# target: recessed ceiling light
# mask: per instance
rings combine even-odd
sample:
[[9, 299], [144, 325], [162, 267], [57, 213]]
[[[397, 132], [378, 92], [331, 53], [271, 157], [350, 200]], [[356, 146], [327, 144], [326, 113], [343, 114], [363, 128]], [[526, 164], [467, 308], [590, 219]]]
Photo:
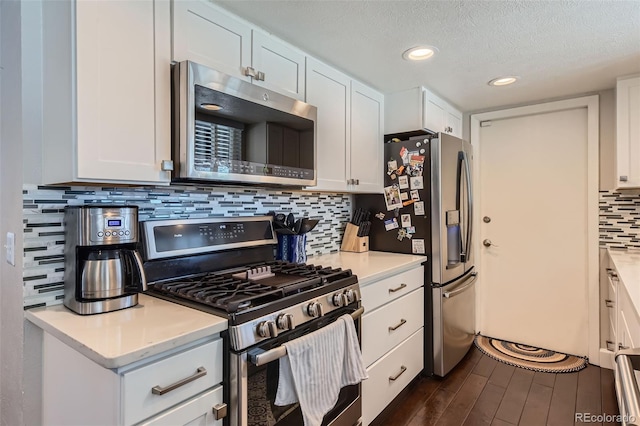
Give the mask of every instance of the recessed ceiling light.
[[503, 86], [511, 84], [517, 81], [519, 77], [513, 76], [508, 76], [506, 77], [502, 77], [496, 78], [488, 82], [488, 85], [493, 86]]
[[435, 47], [431, 46], [416, 46], [404, 52], [402, 56], [405, 60], [409, 60], [418, 61], [425, 60], [433, 56], [439, 50]]
[[213, 111], [217, 111], [223, 109], [223, 107], [219, 105], [215, 104], [205, 103], [201, 104], [200, 103], [200, 107], [207, 110]]

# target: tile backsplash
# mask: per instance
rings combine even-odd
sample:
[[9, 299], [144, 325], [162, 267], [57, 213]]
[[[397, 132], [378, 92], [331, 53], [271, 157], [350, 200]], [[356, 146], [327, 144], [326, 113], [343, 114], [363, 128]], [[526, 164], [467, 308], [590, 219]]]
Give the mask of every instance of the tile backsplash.
[[101, 204], [129, 204], [139, 206], [139, 220], [183, 218], [196, 218], [263, 215], [271, 211], [287, 213], [292, 211], [296, 216], [321, 219], [316, 228], [308, 234], [307, 255], [331, 253], [339, 250], [344, 228], [351, 215], [351, 196], [347, 194], [329, 194], [297, 191], [293, 192], [250, 188], [215, 188], [195, 186], [145, 187], [84, 187], [23, 185], [24, 257], [23, 261], [24, 309], [62, 303], [64, 264], [64, 236], [63, 217], [64, 207], [68, 205]]
[[613, 191], [600, 191], [599, 210], [599, 239], [601, 247], [624, 248], [640, 248], [640, 195], [636, 193], [624, 193]]

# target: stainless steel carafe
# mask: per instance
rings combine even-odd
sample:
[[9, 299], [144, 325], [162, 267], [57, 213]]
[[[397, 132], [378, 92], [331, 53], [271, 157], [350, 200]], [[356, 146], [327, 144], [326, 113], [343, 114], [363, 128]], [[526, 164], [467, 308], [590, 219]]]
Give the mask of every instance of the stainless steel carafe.
[[146, 281], [142, 261], [137, 249], [138, 235], [137, 206], [70, 206], [65, 209], [65, 286], [64, 305], [81, 315], [107, 312], [134, 306], [138, 303], [138, 292], [146, 291]]

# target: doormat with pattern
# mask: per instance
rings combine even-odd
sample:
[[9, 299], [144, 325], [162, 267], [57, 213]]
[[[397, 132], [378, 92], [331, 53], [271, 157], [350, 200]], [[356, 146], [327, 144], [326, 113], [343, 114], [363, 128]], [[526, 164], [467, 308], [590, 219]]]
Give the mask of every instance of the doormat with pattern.
[[477, 335], [475, 339], [475, 345], [486, 355], [501, 362], [514, 366], [534, 371], [553, 373], [565, 373], [578, 371], [586, 367], [587, 363], [586, 359], [578, 356], [570, 355], [517, 343], [510, 342], [483, 336]]

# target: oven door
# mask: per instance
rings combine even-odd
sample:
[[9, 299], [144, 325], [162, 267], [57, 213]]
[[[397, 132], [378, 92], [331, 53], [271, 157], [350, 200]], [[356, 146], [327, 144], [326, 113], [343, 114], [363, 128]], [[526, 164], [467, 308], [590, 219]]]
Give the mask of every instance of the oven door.
[[[283, 343], [315, 331], [329, 324], [345, 313], [352, 314], [358, 335], [360, 341], [360, 316], [364, 310], [354, 303], [315, 320], [304, 324], [290, 332], [284, 333], [273, 339], [268, 340], [245, 351], [231, 354], [230, 379], [231, 392], [230, 421], [231, 426], [299, 426], [303, 424], [302, 414], [298, 403], [288, 406], [278, 406], [274, 405], [279, 377], [279, 358], [283, 351], [279, 350]], [[325, 415], [322, 426], [353, 426], [358, 424], [361, 416], [361, 391], [360, 384], [342, 387], [338, 401], [332, 410]], [[249, 353], [265, 355], [257, 359]]]

